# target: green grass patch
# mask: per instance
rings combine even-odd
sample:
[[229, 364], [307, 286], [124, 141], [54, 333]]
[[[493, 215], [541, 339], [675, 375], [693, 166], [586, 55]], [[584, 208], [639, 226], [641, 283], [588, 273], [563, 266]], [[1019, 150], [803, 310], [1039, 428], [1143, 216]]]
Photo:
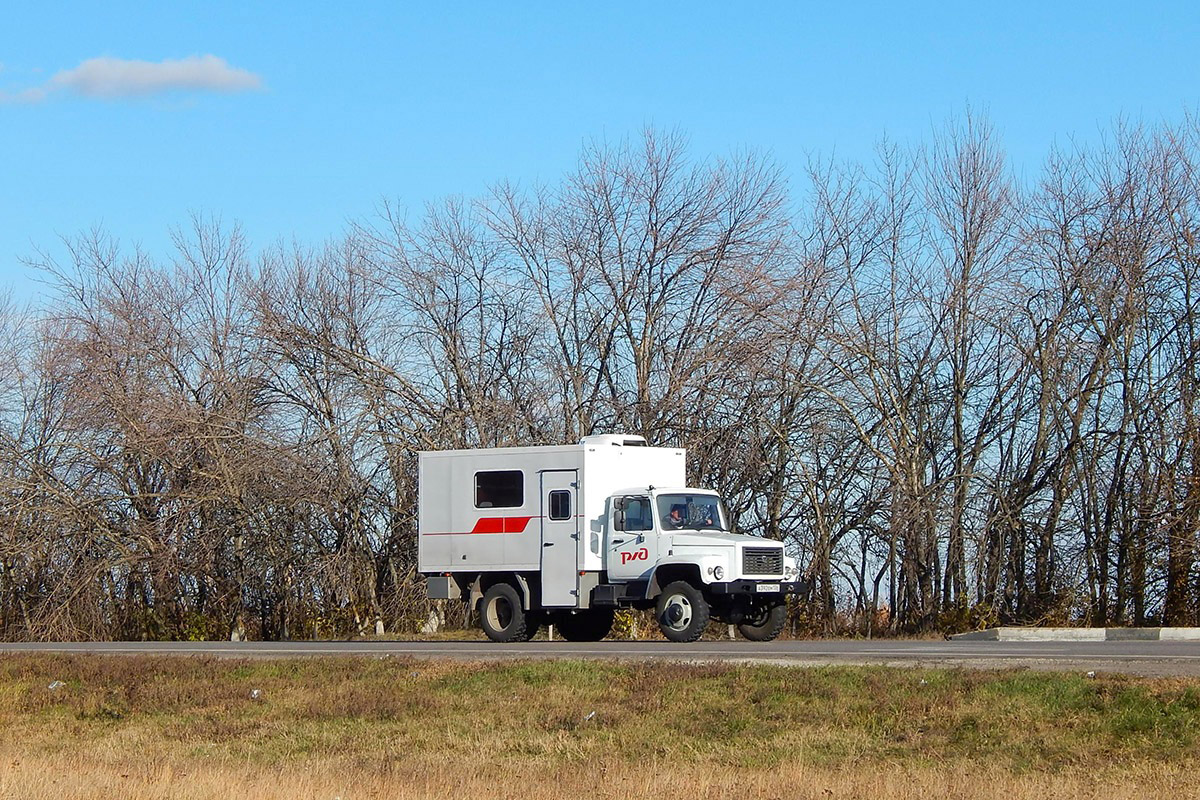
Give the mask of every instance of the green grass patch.
[[267, 765], [329, 754], [375, 762], [406, 755], [442, 754], [490, 763], [529, 761], [560, 764], [599, 758], [634, 763], [660, 761], [756, 768], [799, 762], [821, 767], [850, 761], [1001, 765], [1015, 772], [1109, 765], [1189, 763], [1197, 759], [1200, 724], [1200, 682], [1023, 671], [916, 670], [875, 667], [800, 667], [551, 661], [469, 663], [395, 658], [345, 658], [239, 661], [200, 658], [33, 655], [0, 659], [0, 725], [53, 751], [81, 742], [136, 741], [151, 754], [221, 755]]

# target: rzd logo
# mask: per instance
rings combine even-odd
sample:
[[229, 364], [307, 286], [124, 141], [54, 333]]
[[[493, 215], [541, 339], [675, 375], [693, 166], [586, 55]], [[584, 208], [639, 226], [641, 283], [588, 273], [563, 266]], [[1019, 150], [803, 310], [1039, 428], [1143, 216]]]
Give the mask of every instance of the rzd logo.
[[644, 547], [632, 552], [621, 551], [621, 562], [623, 565], [631, 561], [648, 560], [648, 549]]

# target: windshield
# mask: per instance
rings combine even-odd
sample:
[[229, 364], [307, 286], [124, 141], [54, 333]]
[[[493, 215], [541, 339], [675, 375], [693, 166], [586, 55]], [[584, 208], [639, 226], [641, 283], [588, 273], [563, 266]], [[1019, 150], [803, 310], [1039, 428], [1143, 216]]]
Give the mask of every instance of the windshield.
[[660, 494], [657, 498], [659, 520], [664, 530], [693, 529], [718, 529], [724, 531], [730, 530], [727, 516], [723, 503], [718, 496], [710, 494]]

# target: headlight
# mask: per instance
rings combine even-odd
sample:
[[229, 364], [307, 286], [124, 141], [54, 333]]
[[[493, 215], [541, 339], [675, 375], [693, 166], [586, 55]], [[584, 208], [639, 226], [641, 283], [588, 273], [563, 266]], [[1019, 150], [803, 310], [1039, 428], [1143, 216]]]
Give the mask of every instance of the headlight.
[[713, 575], [716, 580], [722, 580], [724, 576], [725, 572], [722, 566], [716, 566], [713, 570]]

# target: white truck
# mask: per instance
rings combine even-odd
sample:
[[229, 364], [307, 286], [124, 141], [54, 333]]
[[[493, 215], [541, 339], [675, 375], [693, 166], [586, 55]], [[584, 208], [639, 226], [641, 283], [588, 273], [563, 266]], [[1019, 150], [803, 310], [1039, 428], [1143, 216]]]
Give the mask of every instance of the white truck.
[[766, 642], [778, 636], [786, 620], [786, 595], [800, 590], [799, 570], [780, 542], [733, 533], [725, 506], [717, 492], [685, 486], [685, 450], [648, 446], [641, 436], [597, 435], [571, 445], [420, 452], [418, 562], [430, 599], [461, 599], [477, 610], [486, 635], [495, 642], [529, 641], [542, 624], [552, 624], [567, 641], [597, 641], [609, 634], [617, 608], [655, 609], [661, 632], [671, 641], [690, 642], [700, 638], [711, 618], [736, 626], [747, 639]]

